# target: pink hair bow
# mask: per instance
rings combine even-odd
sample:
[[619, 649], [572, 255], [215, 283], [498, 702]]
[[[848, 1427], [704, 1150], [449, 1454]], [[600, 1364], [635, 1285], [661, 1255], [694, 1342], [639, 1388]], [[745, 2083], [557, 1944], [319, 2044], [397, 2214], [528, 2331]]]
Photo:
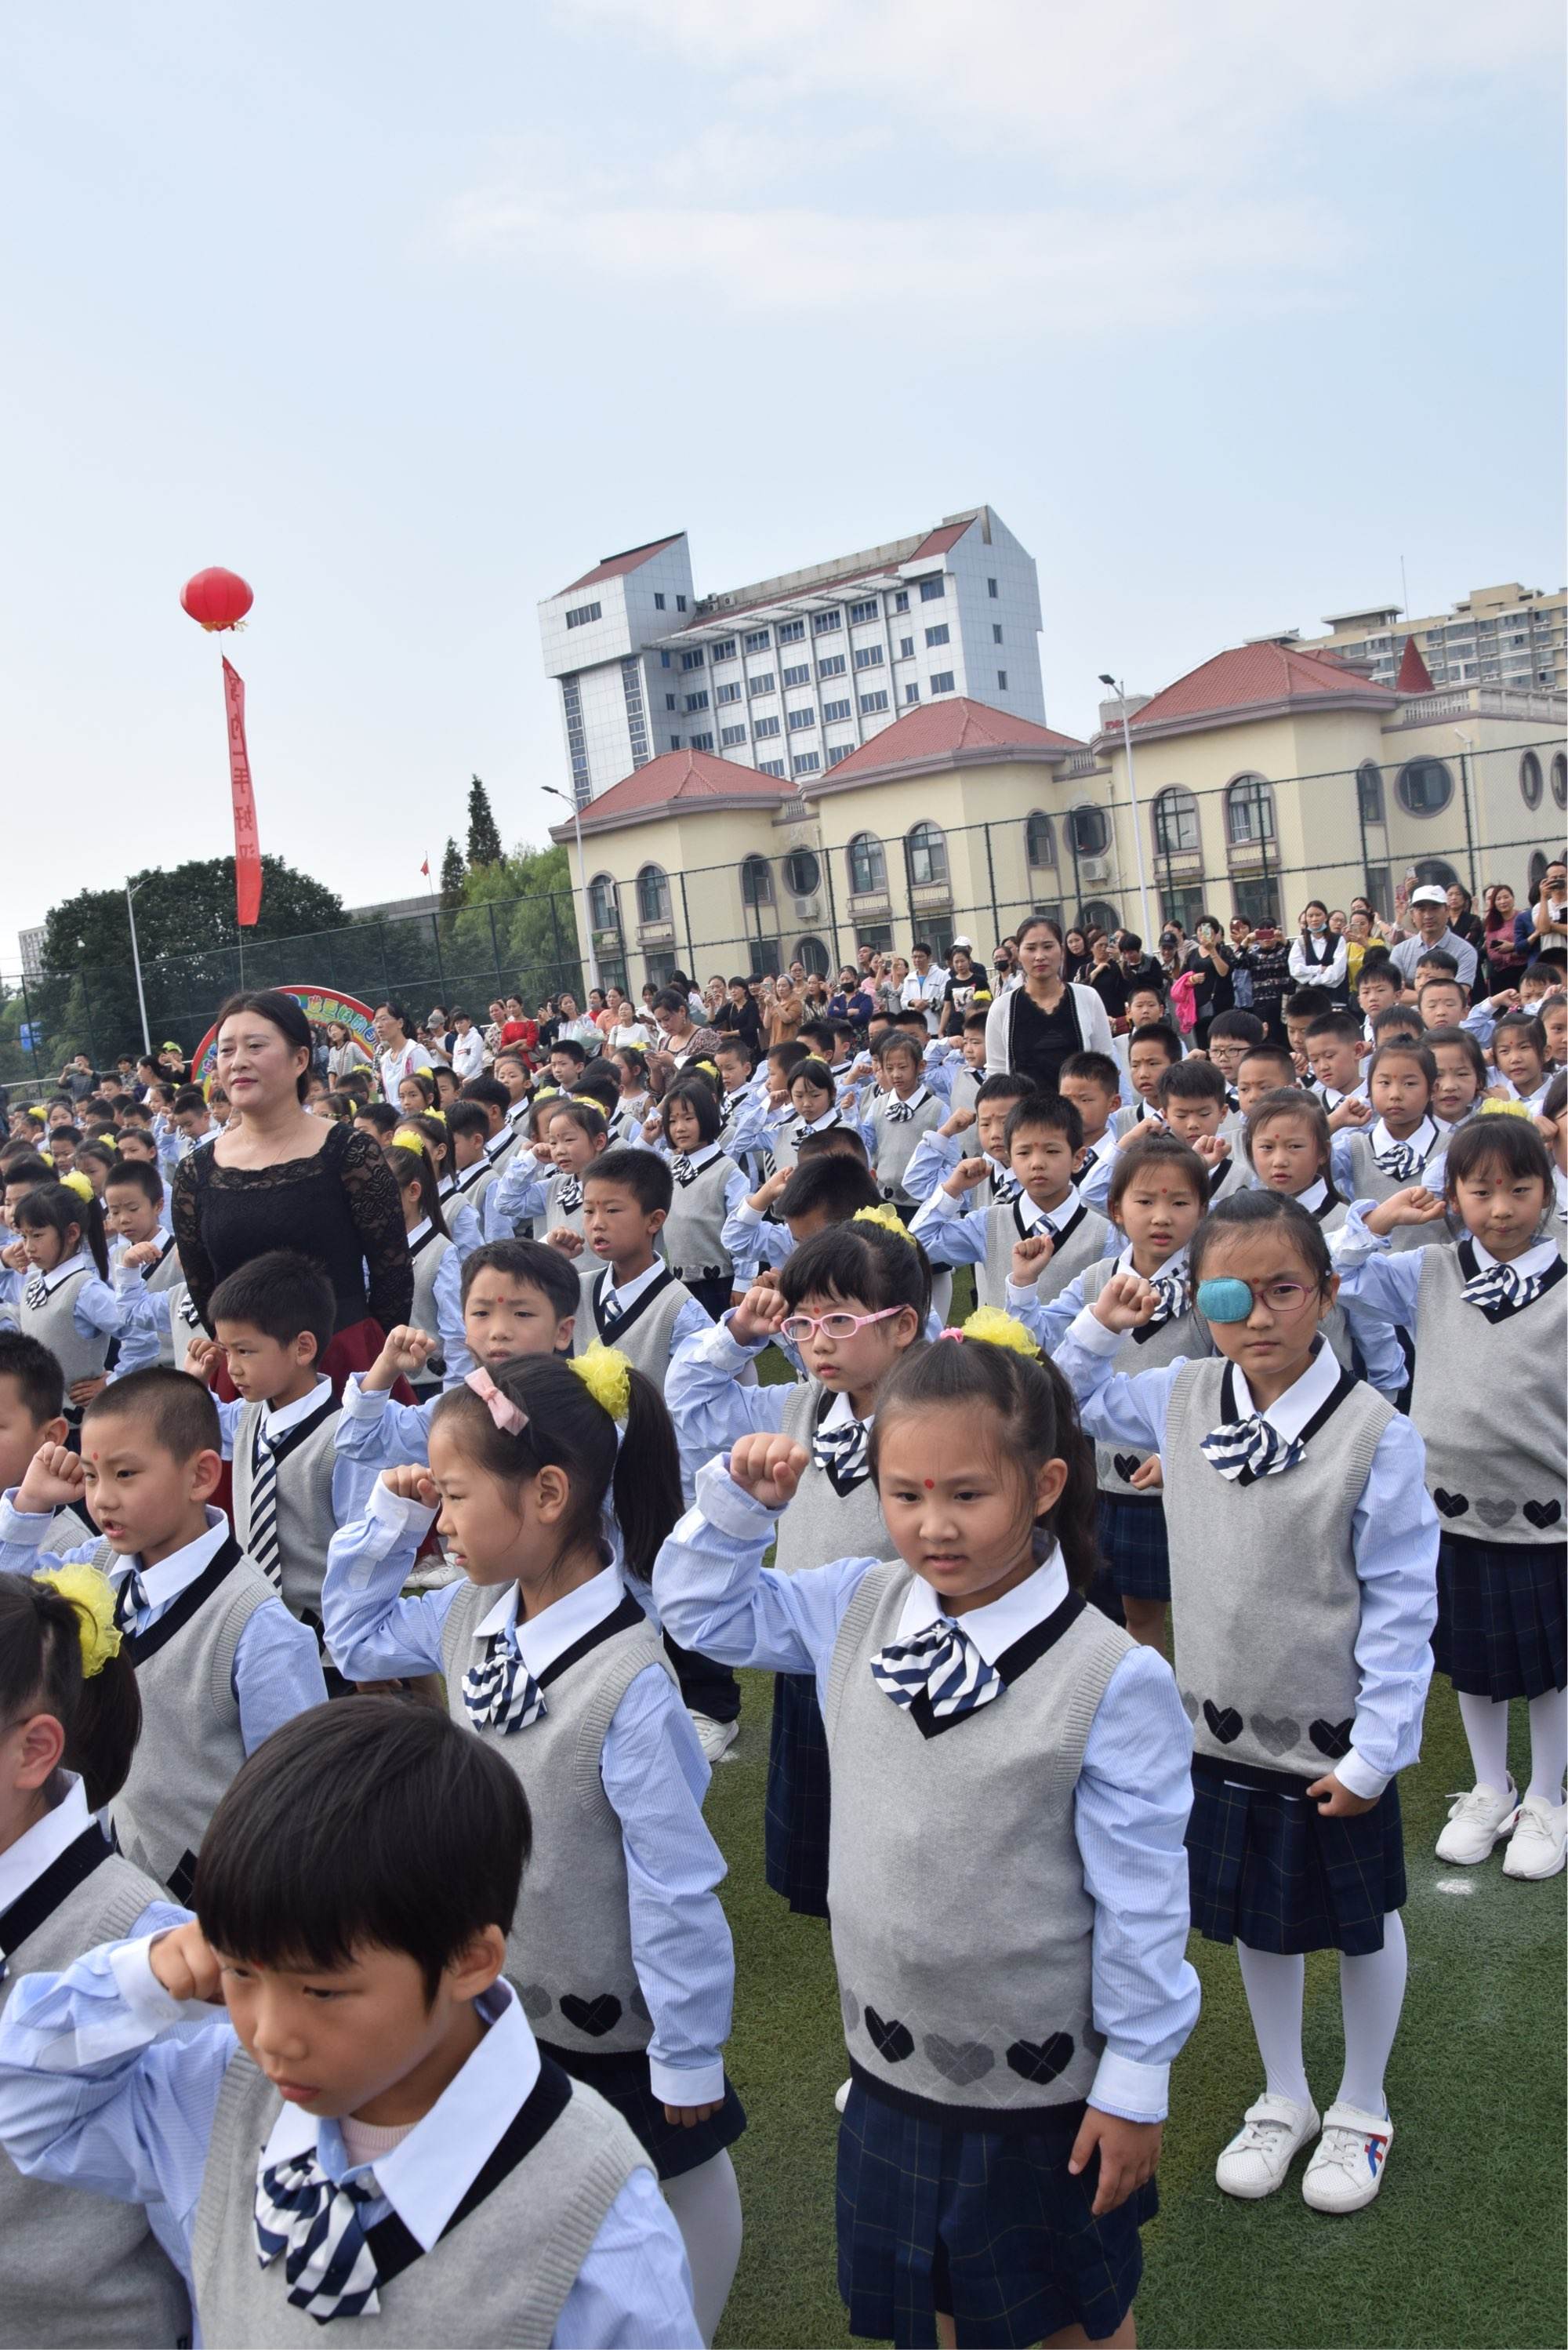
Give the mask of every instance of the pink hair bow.
[[942, 1328], [939, 1334], [939, 1341], [951, 1340], [962, 1343], [965, 1334], [961, 1327], [949, 1326]]
[[520, 1435], [528, 1424], [527, 1414], [498, 1388], [489, 1372], [483, 1368], [477, 1368], [465, 1377], [464, 1384], [483, 1402], [498, 1430], [513, 1435]]

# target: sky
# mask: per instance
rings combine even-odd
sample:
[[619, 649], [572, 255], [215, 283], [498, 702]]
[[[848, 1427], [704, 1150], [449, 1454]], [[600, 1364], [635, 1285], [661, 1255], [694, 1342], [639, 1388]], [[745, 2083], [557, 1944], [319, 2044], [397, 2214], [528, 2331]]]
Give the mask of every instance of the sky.
[[[17, 969], [16, 932], [73, 890], [232, 847], [218, 646], [244, 673], [261, 843], [360, 904], [417, 893], [482, 774], [507, 843], [541, 840], [566, 770], [557, 702], [541, 670], [535, 607], [605, 555], [684, 527], [700, 594], [878, 544], [988, 501], [1038, 560], [1047, 714], [1068, 733], [1093, 725], [1102, 669], [1151, 691], [1231, 642], [1385, 598], [1425, 614], [1490, 581], [1563, 585], [1563, 30], [1555, 1], [1324, 0], [1294, 12], [1244, 0], [529, 0], [367, 1], [90, 0], [77, 9], [10, 10], [0, 34], [0, 973]], [[209, 563], [240, 570], [257, 598], [244, 634], [207, 638], [178, 608], [181, 582]]]

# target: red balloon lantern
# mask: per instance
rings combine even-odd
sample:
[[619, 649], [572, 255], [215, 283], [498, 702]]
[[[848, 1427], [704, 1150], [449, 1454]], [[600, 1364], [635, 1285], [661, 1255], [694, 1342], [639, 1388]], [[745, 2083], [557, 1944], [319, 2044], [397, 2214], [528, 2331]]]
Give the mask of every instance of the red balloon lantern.
[[244, 578], [223, 567], [211, 567], [199, 572], [187, 581], [181, 593], [181, 603], [185, 612], [209, 632], [233, 630], [243, 619], [254, 603], [254, 592]]

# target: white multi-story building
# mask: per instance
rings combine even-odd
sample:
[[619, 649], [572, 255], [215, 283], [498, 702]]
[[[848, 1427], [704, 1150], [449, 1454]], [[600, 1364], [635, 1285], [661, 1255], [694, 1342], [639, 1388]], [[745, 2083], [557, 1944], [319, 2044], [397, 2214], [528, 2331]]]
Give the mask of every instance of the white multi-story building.
[[1494, 684], [1531, 691], [1568, 688], [1568, 590], [1547, 595], [1514, 581], [1474, 590], [1447, 614], [1409, 619], [1397, 606], [1367, 607], [1324, 618], [1329, 635], [1300, 640], [1305, 650], [1324, 650], [1366, 669], [1376, 683], [1394, 685], [1407, 637], [1413, 636], [1435, 687]]
[[685, 533], [609, 556], [539, 608], [545, 668], [559, 683], [572, 787], [581, 806], [657, 755], [693, 748], [804, 785], [836, 765], [911, 707], [953, 694], [1045, 723], [1038, 642], [1041, 618], [1035, 562], [988, 506], [947, 518], [937, 529], [700, 599], [694, 595]]

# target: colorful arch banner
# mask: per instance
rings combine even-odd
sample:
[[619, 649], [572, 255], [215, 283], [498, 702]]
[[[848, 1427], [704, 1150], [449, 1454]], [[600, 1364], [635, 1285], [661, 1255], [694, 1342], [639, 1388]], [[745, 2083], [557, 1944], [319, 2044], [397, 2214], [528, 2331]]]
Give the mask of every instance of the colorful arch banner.
[[[341, 1024], [374, 1062], [378, 1047], [371, 1010], [362, 1003], [331, 989], [295, 983], [283, 983], [275, 991], [296, 1000], [312, 1025], [322, 1026], [334, 1022]], [[192, 1060], [192, 1081], [207, 1087], [215, 1075], [216, 1023], [205, 1033]]]

